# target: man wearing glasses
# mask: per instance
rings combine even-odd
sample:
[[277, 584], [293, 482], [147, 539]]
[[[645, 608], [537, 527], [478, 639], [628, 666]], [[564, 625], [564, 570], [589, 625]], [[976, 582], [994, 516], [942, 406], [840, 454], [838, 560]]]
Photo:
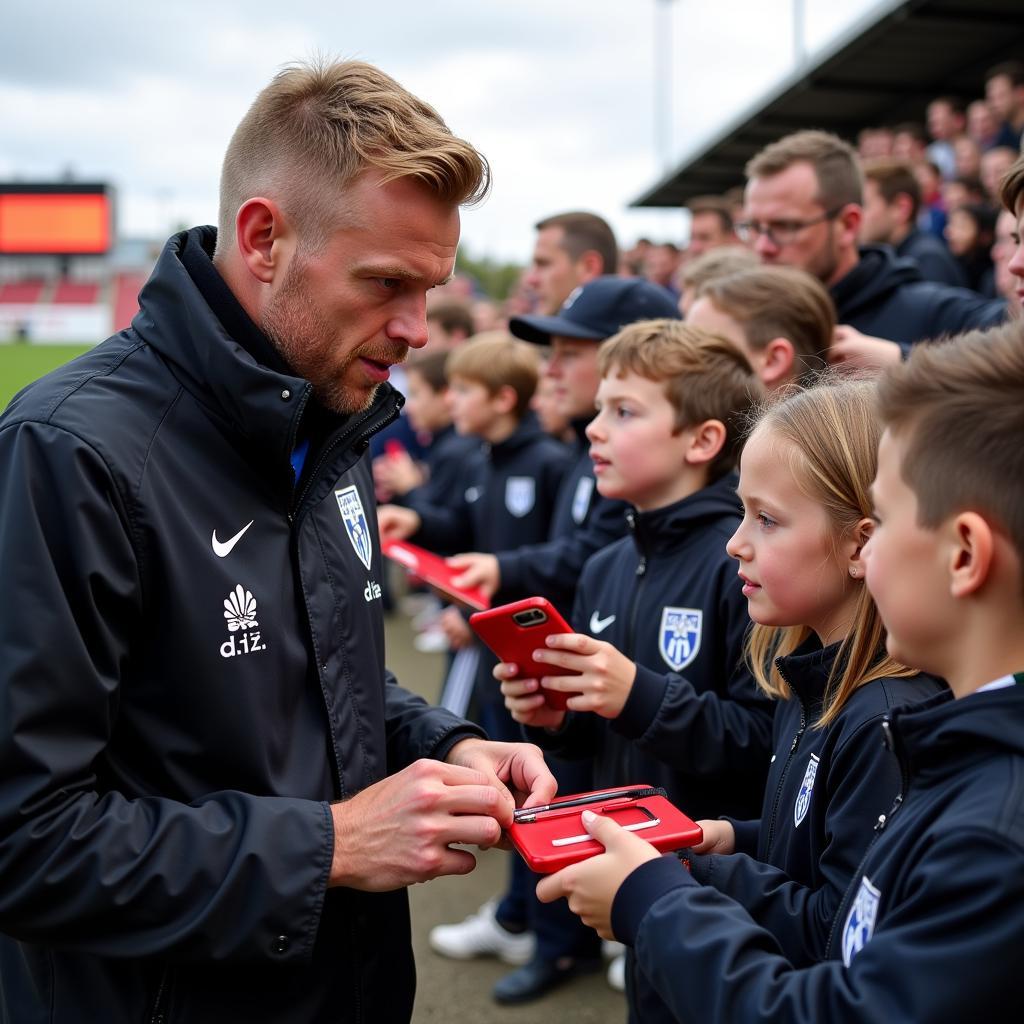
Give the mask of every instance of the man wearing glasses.
[[855, 151], [834, 134], [811, 130], [794, 133], [766, 147], [748, 163], [744, 216], [736, 231], [764, 263], [795, 266], [812, 274], [828, 287], [836, 306], [838, 323], [832, 360], [871, 365], [899, 359], [901, 349], [923, 340], [999, 323], [1005, 318], [1005, 302], [986, 300], [972, 291], [924, 281], [914, 261], [898, 258], [890, 246], [858, 246], [857, 240], [863, 214], [863, 177]]

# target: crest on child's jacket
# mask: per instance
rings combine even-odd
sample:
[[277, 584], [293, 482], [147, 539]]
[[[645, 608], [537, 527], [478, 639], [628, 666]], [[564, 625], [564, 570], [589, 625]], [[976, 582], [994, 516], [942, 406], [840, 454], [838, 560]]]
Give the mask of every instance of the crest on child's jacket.
[[842, 954], [844, 964], [849, 967], [854, 956], [863, 949], [873, 935], [881, 895], [879, 890], [873, 886], [867, 876], [863, 876], [856, 896], [846, 918], [842, 939]]
[[371, 569], [372, 551], [372, 541], [368, 524], [359, 493], [355, 484], [334, 492], [347, 534], [358, 557], [367, 569]]
[[819, 762], [819, 756], [811, 754], [794, 806], [794, 826], [799, 827], [805, 816], [809, 807]]
[[595, 479], [590, 476], [584, 476], [579, 479], [575, 490], [571, 508], [572, 519], [578, 525], [582, 523], [586, 517], [595, 485]]
[[509, 477], [506, 482], [505, 495], [505, 504], [509, 513], [518, 518], [525, 516], [534, 508], [536, 493], [535, 480], [531, 477]]
[[689, 608], [665, 607], [662, 614], [659, 632], [659, 652], [665, 661], [673, 671], [680, 671], [692, 663], [700, 649], [702, 628], [702, 610]]

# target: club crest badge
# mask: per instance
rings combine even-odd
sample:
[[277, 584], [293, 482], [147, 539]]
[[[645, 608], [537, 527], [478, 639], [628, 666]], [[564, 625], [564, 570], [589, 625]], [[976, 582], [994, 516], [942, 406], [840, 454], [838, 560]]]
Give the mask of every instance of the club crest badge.
[[680, 671], [692, 663], [700, 649], [702, 629], [702, 610], [685, 608], [665, 607], [662, 614], [659, 632], [659, 651], [664, 660], [674, 672]]
[[881, 893], [875, 888], [867, 877], [863, 876], [856, 896], [847, 916], [843, 931], [842, 942], [842, 955], [845, 966], [849, 967], [854, 956], [863, 949], [872, 936], [876, 921]]
[[819, 757], [811, 754], [794, 806], [794, 826], [799, 827], [807, 813], [819, 763]]
[[509, 477], [506, 482], [505, 497], [506, 507], [510, 514], [520, 519], [534, 508], [536, 487], [533, 477]]
[[578, 482], [575, 490], [571, 508], [572, 519], [578, 525], [582, 524], [588, 512], [596, 480], [590, 476], [583, 476]]
[[352, 485], [334, 492], [346, 531], [354, 549], [360, 560], [367, 569], [371, 569], [372, 551], [372, 539], [361, 499], [356, 486]]

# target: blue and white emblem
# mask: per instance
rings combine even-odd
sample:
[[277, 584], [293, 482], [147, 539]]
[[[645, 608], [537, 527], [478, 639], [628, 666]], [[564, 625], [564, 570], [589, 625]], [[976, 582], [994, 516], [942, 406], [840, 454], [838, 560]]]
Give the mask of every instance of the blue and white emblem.
[[819, 756], [811, 754], [794, 806], [794, 826], [799, 827], [807, 813], [819, 763]]
[[536, 487], [534, 477], [509, 477], [506, 482], [505, 499], [506, 508], [513, 517], [521, 518], [529, 513], [534, 507]]
[[366, 517], [359, 493], [355, 484], [334, 492], [347, 534], [358, 557], [367, 569], [371, 569], [372, 549], [372, 541]]
[[591, 476], [584, 476], [579, 479], [575, 490], [571, 508], [572, 519], [578, 525], [582, 523], [586, 517], [595, 485], [595, 478]]
[[670, 668], [677, 672], [692, 663], [700, 649], [702, 629], [702, 610], [685, 608], [665, 607], [662, 614], [659, 632], [659, 652]]
[[876, 921], [881, 894], [879, 890], [873, 886], [867, 876], [863, 876], [856, 896], [847, 916], [843, 931], [842, 944], [843, 963], [849, 968], [854, 956], [863, 949], [872, 936]]

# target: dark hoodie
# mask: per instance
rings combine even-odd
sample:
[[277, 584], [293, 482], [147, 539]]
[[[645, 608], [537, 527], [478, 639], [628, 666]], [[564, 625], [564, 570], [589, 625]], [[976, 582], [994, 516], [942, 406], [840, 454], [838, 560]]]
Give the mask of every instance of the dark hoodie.
[[743, 643], [749, 620], [734, 562], [724, 547], [740, 521], [733, 474], [678, 502], [653, 512], [628, 512], [630, 534], [588, 559], [579, 584], [573, 619], [574, 628], [610, 643], [638, 664], [636, 679], [620, 717], [610, 721], [588, 712], [569, 715], [565, 729], [556, 736], [530, 729], [530, 737], [575, 757], [596, 756], [594, 784], [599, 787], [641, 782], [664, 786], [673, 802], [694, 819], [732, 813], [741, 818], [759, 813], [770, 753], [773, 703], [760, 694], [743, 660]]
[[673, 857], [661, 857], [639, 866], [618, 888], [610, 920], [615, 936], [634, 948], [640, 970], [663, 1001], [660, 1011], [647, 1012], [644, 1021], [849, 1022], [900, 1024], [1018, 1019], [1020, 1004], [1020, 951], [1024, 946], [1024, 684], [953, 700], [948, 693], [894, 712], [881, 727], [900, 761], [900, 795], [872, 827], [864, 825], [868, 848], [836, 913], [826, 961], [798, 970], [781, 953], [773, 935], [756, 925], [740, 904], [702, 885]]
[[914, 260], [898, 258], [889, 246], [862, 246], [858, 265], [830, 289], [836, 307], [838, 323], [850, 325], [864, 334], [897, 342], [904, 348], [921, 341], [978, 328], [987, 328], [1001, 323], [1007, 314], [1004, 300], [986, 299], [971, 291], [924, 280]]

